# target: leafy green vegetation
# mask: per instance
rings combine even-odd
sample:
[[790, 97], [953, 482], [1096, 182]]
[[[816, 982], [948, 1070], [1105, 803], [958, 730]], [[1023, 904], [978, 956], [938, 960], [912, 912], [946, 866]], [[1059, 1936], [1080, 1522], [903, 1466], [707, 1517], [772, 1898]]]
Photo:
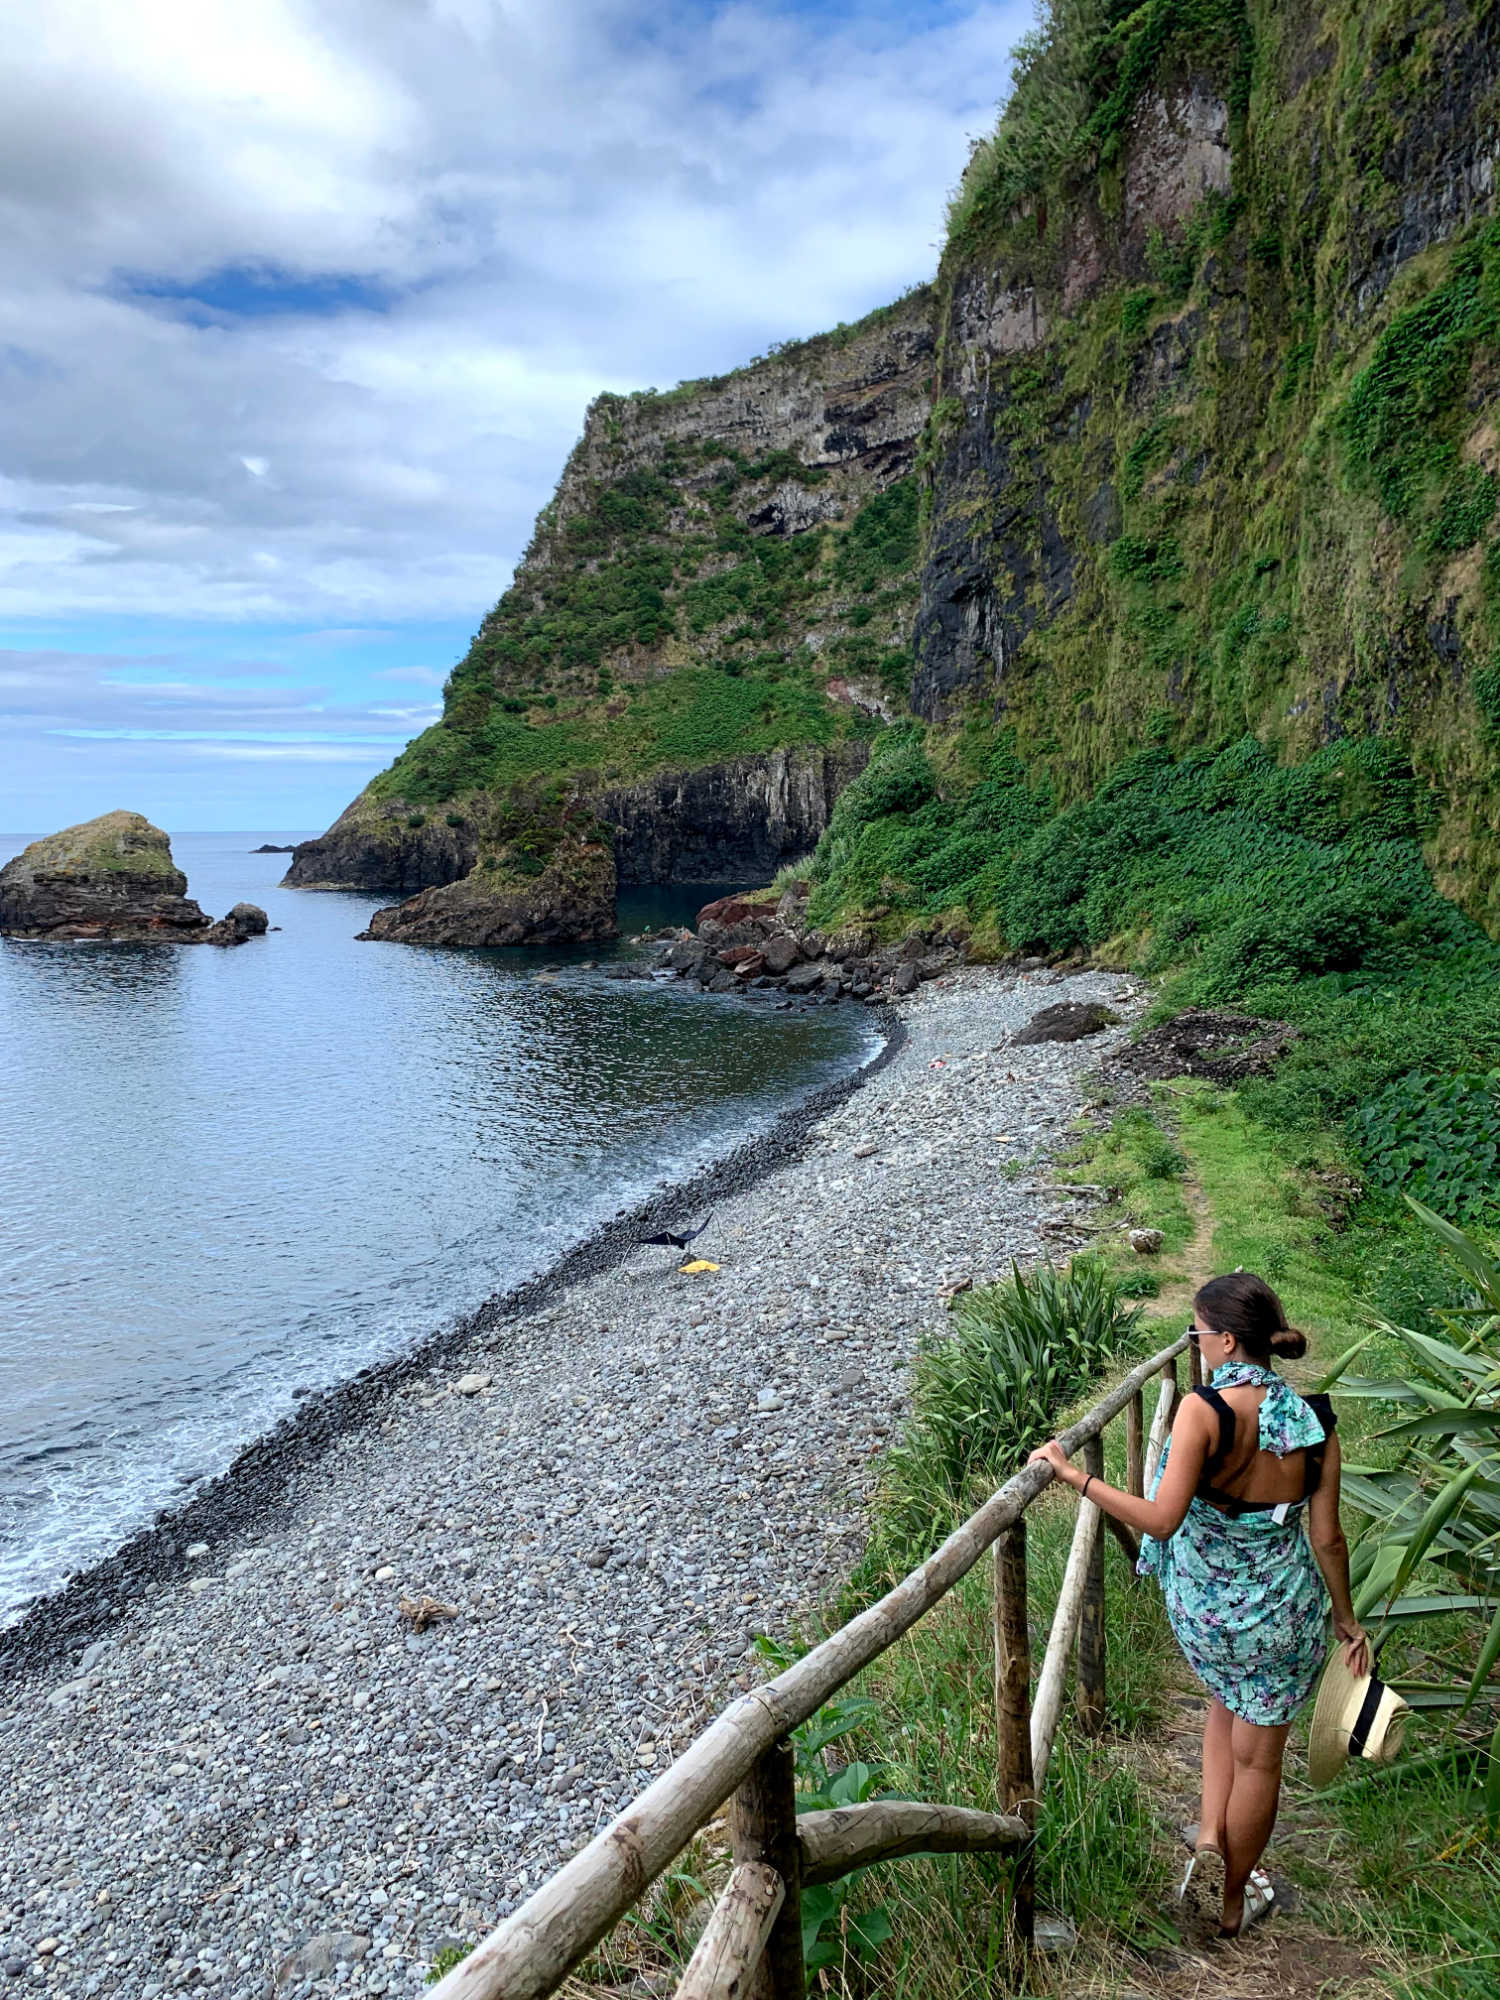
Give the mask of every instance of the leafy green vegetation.
[[1142, 93], [1164, 76], [1197, 64], [1225, 74], [1231, 104], [1242, 111], [1248, 94], [1251, 38], [1246, 0], [1045, 0], [1038, 25], [1018, 46], [1013, 61], [1013, 87], [994, 134], [976, 149], [949, 210], [949, 243], [969, 245], [1022, 208], [1036, 217], [1036, 234], [1046, 232], [1048, 196], [1060, 193], [1070, 181], [1114, 165]]
[[839, 543], [833, 573], [838, 590], [873, 593], [893, 578], [913, 569], [920, 552], [919, 493], [916, 480], [910, 477], [896, 482], [872, 498], [859, 510]]
[[1125, 763], [1093, 796], [1056, 811], [1049, 787], [1034, 785], [1007, 745], [995, 750], [979, 783], [944, 796], [927, 742], [914, 728], [884, 736], [867, 771], [843, 796], [811, 866], [813, 919], [823, 924], [870, 919], [892, 931], [940, 914], [962, 916], [994, 950], [1091, 953], [1170, 977], [1169, 1002], [1235, 1006], [1296, 1022], [1302, 1035], [1276, 1077], [1249, 1087], [1259, 1117], [1291, 1130], [1351, 1116], [1350, 1141], [1381, 1183], [1423, 1172], [1450, 1183], [1467, 1151], [1473, 1186], [1487, 1176], [1495, 1133], [1493, 1096], [1453, 1079], [1486, 1075], [1500, 1065], [1499, 948], [1435, 889], [1418, 845], [1431, 803], [1392, 738], [1336, 743], [1298, 766], [1282, 766], [1254, 740], [1178, 758], [1148, 750]]
[[1478, 538], [1494, 509], [1495, 482], [1476, 467], [1459, 469], [1458, 460], [1465, 415], [1463, 394], [1476, 348], [1500, 340], [1500, 223], [1489, 223], [1455, 251], [1446, 280], [1395, 317], [1377, 342], [1371, 359], [1354, 379], [1338, 416], [1352, 478], [1373, 487], [1390, 516], [1404, 521], [1446, 480], [1459, 473], [1452, 506], [1457, 518], [1474, 531], [1446, 545], [1461, 548]]
[[1124, 1303], [1102, 1263], [1076, 1258], [1064, 1273], [1045, 1265], [1028, 1275], [1015, 1268], [1006, 1282], [973, 1291], [955, 1306], [951, 1333], [924, 1343], [913, 1365], [911, 1418], [902, 1441], [890, 1449], [883, 1466], [879, 1529], [866, 1564], [897, 1571], [914, 1564], [971, 1510], [978, 1481], [992, 1487], [1018, 1468], [1028, 1450], [1047, 1437], [1056, 1412], [1132, 1341], [1143, 1309]]
[[1480, 1221], [1492, 1215], [1500, 1201], [1500, 1071], [1484, 1075], [1413, 1072], [1397, 1079], [1351, 1115], [1351, 1134], [1370, 1181], [1386, 1189], [1402, 1189], [1453, 1219]]
[[604, 782], [625, 781], [663, 767], [697, 764], [787, 745], [827, 743], [872, 727], [864, 718], [836, 709], [824, 696], [821, 680], [802, 661], [774, 662], [734, 674], [710, 668], [688, 668], [640, 690], [623, 715], [610, 715], [583, 701], [548, 716], [532, 710], [517, 718], [497, 705], [488, 709], [479, 725], [463, 737], [442, 723], [425, 733], [370, 788], [372, 796], [438, 801], [475, 789], [499, 790], [526, 779], [558, 774]]
[[[1433, 1211], [1414, 1203], [1419, 1217], [1449, 1249], [1471, 1287], [1463, 1306], [1429, 1309], [1423, 1330], [1382, 1321], [1335, 1364], [1328, 1381], [1340, 1398], [1363, 1398], [1387, 1414], [1374, 1436], [1401, 1448], [1393, 1465], [1348, 1469], [1346, 1490], [1368, 1519], [1350, 1557], [1356, 1610], [1383, 1629], [1407, 1620], [1480, 1619], [1487, 1636], [1456, 1682], [1433, 1682], [1434, 1658], [1411, 1697], [1420, 1707], [1468, 1710], [1485, 1691], [1500, 1653], [1500, 1598], [1492, 1559], [1500, 1499], [1500, 1262]], [[1394, 1346], [1399, 1367], [1388, 1375], [1356, 1377], [1348, 1371], [1362, 1351]], [[1496, 1803], [1500, 1807], [1500, 1732], [1496, 1727]]]

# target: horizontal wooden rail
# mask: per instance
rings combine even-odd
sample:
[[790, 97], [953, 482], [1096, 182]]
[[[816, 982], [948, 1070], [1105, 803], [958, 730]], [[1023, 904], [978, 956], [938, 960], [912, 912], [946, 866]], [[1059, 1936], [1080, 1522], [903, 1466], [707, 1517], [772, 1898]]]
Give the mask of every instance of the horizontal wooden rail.
[[[674, 1763], [433, 1988], [434, 2000], [543, 2000], [616, 1922], [738, 1787], [766, 1753], [903, 1635], [953, 1588], [1054, 1477], [1049, 1466], [1039, 1460], [1016, 1473], [928, 1559], [877, 1602], [773, 1679], [732, 1702]], [[1181, 1337], [1130, 1373], [1059, 1438], [1070, 1457], [1093, 1438], [1187, 1345]]]
[[802, 1882], [805, 1886], [835, 1880], [854, 1869], [880, 1861], [925, 1854], [1009, 1851], [1025, 1841], [1029, 1833], [1021, 1818], [963, 1807], [902, 1800], [884, 1800], [800, 1815], [797, 1825], [802, 1850]]

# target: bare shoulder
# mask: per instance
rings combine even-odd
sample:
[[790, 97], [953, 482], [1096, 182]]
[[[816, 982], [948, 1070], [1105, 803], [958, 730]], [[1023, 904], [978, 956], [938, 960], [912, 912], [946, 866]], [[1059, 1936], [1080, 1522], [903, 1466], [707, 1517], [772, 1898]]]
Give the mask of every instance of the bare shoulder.
[[1173, 1438], [1180, 1445], [1201, 1443], [1207, 1446], [1216, 1435], [1218, 1426], [1217, 1416], [1205, 1399], [1195, 1395], [1187, 1395], [1180, 1403], [1172, 1426]]

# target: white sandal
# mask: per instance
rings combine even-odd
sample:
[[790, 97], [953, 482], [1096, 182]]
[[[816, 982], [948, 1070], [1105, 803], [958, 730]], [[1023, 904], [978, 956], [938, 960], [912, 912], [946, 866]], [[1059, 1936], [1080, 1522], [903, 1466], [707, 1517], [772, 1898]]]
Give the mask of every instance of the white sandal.
[[1217, 1922], [1221, 1916], [1225, 1878], [1225, 1858], [1220, 1849], [1210, 1843], [1196, 1848], [1188, 1864], [1177, 1892], [1178, 1901], [1200, 1918], [1209, 1922]]
[[1258, 1867], [1252, 1869], [1245, 1886], [1242, 1915], [1238, 1926], [1232, 1928], [1219, 1925], [1219, 1936], [1226, 1939], [1241, 1935], [1252, 1925], [1270, 1913], [1276, 1901], [1274, 1887], [1268, 1875]]

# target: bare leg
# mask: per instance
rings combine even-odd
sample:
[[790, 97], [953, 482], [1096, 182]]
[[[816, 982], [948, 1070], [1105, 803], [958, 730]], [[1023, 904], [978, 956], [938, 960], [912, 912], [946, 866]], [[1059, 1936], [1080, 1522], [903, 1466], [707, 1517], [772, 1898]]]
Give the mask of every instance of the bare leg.
[[1226, 1818], [1234, 1772], [1231, 1736], [1233, 1717], [1217, 1698], [1211, 1700], [1205, 1723], [1202, 1758], [1202, 1791], [1197, 1840], [1198, 1846], [1213, 1845], [1224, 1851]]
[[1223, 1920], [1226, 1927], [1237, 1927], [1242, 1916], [1245, 1885], [1251, 1870], [1263, 1853], [1275, 1822], [1279, 1798], [1284, 1746], [1290, 1725], [1258, 1726], [1236, 1717], [1231, 1718], [1232, 1781], [1225, 1822], [1226, 1871]]

